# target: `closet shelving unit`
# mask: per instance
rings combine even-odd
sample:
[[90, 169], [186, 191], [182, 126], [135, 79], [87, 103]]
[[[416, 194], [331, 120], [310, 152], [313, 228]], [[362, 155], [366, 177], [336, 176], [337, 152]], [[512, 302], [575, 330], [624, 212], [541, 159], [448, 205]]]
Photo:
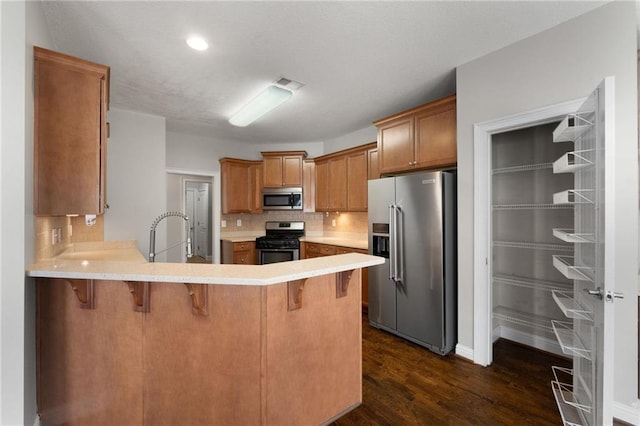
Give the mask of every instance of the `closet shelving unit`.
[[[580, 426], [589, 424], [593, 398], [591, 394], [594, 366], [592, 347], [594, 337], [593, 322], [593, 311], [591, 306], [584, 306], [590, 300], [581, 296], [584, 290], [593, 289], [596, 279], [598, 240], [597, 217], [596, 207], [598, 203], [598, 166], [596, 144], [595, 113], [591, 103], [587, 102], [580, 113], [566, 116], [553, 132], [554, 142], [572, 142], [574, 150], [564, 154], [553, 163], [553, 171], [557, 174], [573, 174], [573, 188], [554, 193], [553, 201], [559, 205], [574, 204], [574, 228], [554, 228], [552, 232], [554, 237], [573, 246], [572, 256], [552, 255], [554, 267], [566, 278], [573, 281], [573, 291], [568, 292], [556, 290], [552, 291], [554, 301], [566, 317], [564, 321], [552, 320], [552, 327], [564, 354], [572, 356], [573, 366], [580, 374], [575, 376], [573, 370], [557, 367], [553, 368], [554, 378], [552, 388], [564, 425]], [[583, 341], [586, 335], [589, 341]]]
[[[553, 188], [558, 191], [568, 186], [570, 179], [554, 174], [554, 159], [566, 154], [565, 147], [552, 143], [551, 133], [557, 122], [492, 136], [492, 278], [491, 282], [493, 298], [492, 320], [494, 339], [502, 337], [541, 349], [561, 353], [561, 348], [556, 341], [552, 321], [561, 320], [564, 316], [553, 300], [554, 292], [565, 294], [573, 292], [571, 282], [553, 269], [550, 256], [572, 256], [573, 246], [570, 241], [559, 241], [551, 235], [554, 228], [565, 229], [573, 226], [573, 211], [575, 204], [571, 202], [560, 203], [553, 200]], [[574, 162], [573, 157], [566, 161]]]

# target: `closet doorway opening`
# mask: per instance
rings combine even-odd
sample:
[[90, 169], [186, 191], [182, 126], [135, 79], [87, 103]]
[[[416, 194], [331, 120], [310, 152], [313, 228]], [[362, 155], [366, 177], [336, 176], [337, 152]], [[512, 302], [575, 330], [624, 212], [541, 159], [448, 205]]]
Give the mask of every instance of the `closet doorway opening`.
[[566, 286], [564, 278], [557, 276], [552, 264], [552, 255], [569, 249], [555, 242], [552, 229], [571, 219], [573, 215], [553, 207], [553, 188], [565, 184], [553, 176], [551, 163], [557, 156], [555, 152], [566, 148], [552, 142], [552, 129], [565, 115], [575, 111], [583, 103], [581, 99], [474, 125], [474, 258], [474, 340], [473, 359], [475, 363], [486, 366], [493, 362], [493, 343], [501, 337], [553, 353], [561, 353], [550, 326], [550, 320], [558, 314], [551, 291]]

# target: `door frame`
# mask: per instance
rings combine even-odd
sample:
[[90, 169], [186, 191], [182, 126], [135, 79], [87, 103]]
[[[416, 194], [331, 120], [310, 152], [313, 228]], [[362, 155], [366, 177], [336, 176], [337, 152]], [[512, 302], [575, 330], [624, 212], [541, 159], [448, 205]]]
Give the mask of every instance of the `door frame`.
[[[180, 176], [181, 183], [180, 187], [180, 206], [185, 206], [185, 193], [187, 181], [199, 181], [211, 183], [212, 210], [211, 215], [211, 219], [212, 257], [211, 262], [218, 265], [221, 261], [220, 256], [220, 248], [218, 243], [220, 239], [220, 223], [221, 201], [220, 194], [221, 189], [220, 172], [197, 171], [184, 169], [178, 169], [166, 168], [166, 173]], [[183, 239], [187, 239], [183, 229]], [[186, 252], [185, 250], [182, 257], [186, 257]]]
[[473, 362], [486, 367], [493, 362], [492, 313], [491, 263], [489, 261], [491, 254], [492, 217], [491, 212], [491, 151], [492, 135], [548, 123], [561, 120], [565, 116], [576, 111], [582, 104], [587, 97], [581, 98], [504, 117], [474, 124], [474, 134], [473, 138], [474, 154], [474, 266], [473, 274], [474, 286], [473, 304], [474, 308], [473, 357]]

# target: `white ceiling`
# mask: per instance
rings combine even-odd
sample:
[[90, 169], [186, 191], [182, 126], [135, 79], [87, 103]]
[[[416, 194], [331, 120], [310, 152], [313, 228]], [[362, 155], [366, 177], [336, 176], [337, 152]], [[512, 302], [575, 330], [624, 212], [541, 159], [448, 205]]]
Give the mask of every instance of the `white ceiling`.
[[[478, 2], [444, 1], [378, 2], [292, 1], [225, 2], [213, 1], [187, 2], [159, 2], [45, 1], [42, 5], [55, 48], [59, 51], [111, 66], [111, 106], [167, 117], [169, 129], [191, 127], [223, 140], [258, 142], [302, 142], [323, 141], [370, 126], [372, 121], [455, 91], [455, 67], [537, 33], [600, 6], [604, 2], [586, 1], [514, 1]], [[246, 128], [233, 127], [226, 121], [235, 111], [269, 84], [282, 76], [307, 84], [286, 103]], [[193, 32], [208, 39], [210, 47], [205, 53], [190, 50], [184, 39]]]

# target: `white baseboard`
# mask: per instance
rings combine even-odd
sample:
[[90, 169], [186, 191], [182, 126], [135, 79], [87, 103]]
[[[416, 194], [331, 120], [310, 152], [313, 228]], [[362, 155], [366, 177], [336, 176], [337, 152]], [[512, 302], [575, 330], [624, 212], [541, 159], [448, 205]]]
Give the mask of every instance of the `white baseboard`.
[[634, 406], [628, 405], [614, 401], [613, 406], [613, 414], [614, 418], [618, 419], [633, 425], [640, 425], [640, 408], [637, 406], [640, 405], [640, 399]]
[[474, 360], [474, 354], [473, 349], [460, 344], [457, 344], [455, 348], [455, 354], [461, 357], [469, 360], [472, 361]]

